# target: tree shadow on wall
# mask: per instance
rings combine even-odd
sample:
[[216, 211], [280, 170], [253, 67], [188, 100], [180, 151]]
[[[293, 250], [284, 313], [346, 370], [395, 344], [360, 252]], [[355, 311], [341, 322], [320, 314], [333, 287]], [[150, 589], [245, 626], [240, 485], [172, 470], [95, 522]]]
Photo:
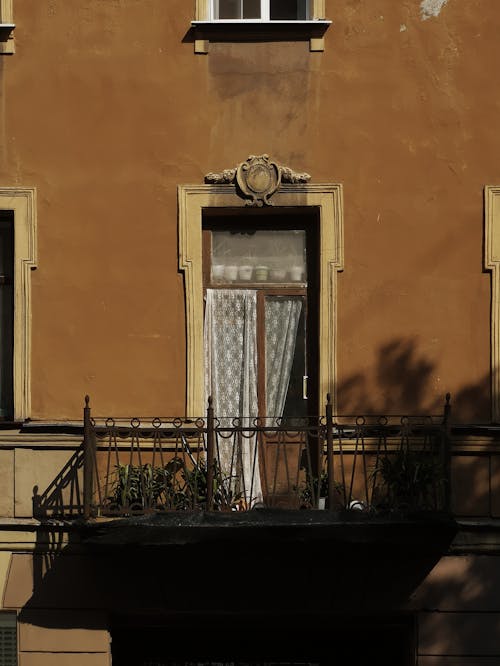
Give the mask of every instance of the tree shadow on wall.
[[[400, 338], [388, 342], [380, 346], [377, 352], [375, 364], [364, 371], [352, 374], [339, 383], [337, 391], [340, 414], [441, 414], [444, 406], [445, 394], [452, 388], [447, 384], [446, 377], [442, 378], [442, 391], [437, 391], [435, 384], [438, 380], [435, 363], [420, 351], [416, 338]], [[490, 376], [485, 376], [478, 382], [465, 385], [452, 394], [453, 412], [453, 421], [483, 423], [490, 422]]]

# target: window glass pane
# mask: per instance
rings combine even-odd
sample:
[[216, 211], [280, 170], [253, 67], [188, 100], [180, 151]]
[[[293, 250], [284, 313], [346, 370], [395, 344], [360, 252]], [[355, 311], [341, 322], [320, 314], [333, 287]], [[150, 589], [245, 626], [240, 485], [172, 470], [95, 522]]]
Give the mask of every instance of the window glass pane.
[[212, 231], [212, 249], [211, 278], [213, 283], [294, 283], [305, 284], [307, 280], [306, 251], [306, 235], [304, 230], [259, 230], [250, 232]]
[[308, 13], [308, 0], [270, 0], [270, 16], [271, 20], [306, 20], [309, 18]]
[[260, 8], [261, 0], [243, 0], [243, 19], [260, 19], [261, 15]]
[[215, 0], [216, 8], [216, 18], [221, 19], [242, 19], [241, 10], [242, 0]]

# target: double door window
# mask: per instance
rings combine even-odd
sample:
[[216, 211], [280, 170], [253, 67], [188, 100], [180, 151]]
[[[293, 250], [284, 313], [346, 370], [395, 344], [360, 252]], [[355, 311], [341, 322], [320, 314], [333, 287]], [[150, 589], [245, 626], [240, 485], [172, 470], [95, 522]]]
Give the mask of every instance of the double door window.
[[266, 417], [289, 418], [306, 416], [308, 411], [308, 379], [310, 366], [314, 361], [314, 307], [310, 294], [311, 271], [309, 267], [308, 233], [305, 227], [299, 228], [282, 222], [279, 228], [269, 228], [269, 224], [242, 226], [240, 219], [239, 228], [228, 228], [227, 222], [207, 225], [204, 231], [205, 325], [204, 333], [206, 394], [212, 396], [215, 413], [222, 417]]

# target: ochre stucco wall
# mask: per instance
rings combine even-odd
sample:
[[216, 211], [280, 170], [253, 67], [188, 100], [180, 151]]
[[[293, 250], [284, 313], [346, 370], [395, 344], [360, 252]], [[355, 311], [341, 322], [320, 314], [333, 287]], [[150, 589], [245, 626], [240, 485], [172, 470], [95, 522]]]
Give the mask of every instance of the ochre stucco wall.
[[84, 394], [89, 392], [96, 412], [122, 414], [183, 414], [185, 396], [185, 336], [183, 280], [177, 269], [177, 184], [202, 182], [204, 173], [234, 166], [251, 154], [269, 153], [277, 161], [312, 174], [313, 182], [341, 182], [345, 190], [345, 271], [339, 278], [339, 406], [344, 411], [440, 410], [445, 391], [453, 392], [455, 418], [489, 420], [489, 336], [490, 278], [483, 270], [483, 185], [500, 183], [500, 134], [497, 130], [500, 89], [496, 86], [500, 21], [497, 0], [448, 1], [438, 16], [422, 21], [419, 0], [326, 0], [327, 14], [332, 21], [324, 53], [310, 53], [307, 42], [211, 44], [209, 55], [195, 55], [187, 33], [195, 4], [184, 0], [46, 0], [15, 0], [16, 55], [1, 59], [0, 184], [37, 186], [39, 265], [33, 276], [32, 417], [42, 419], [79, 418]]

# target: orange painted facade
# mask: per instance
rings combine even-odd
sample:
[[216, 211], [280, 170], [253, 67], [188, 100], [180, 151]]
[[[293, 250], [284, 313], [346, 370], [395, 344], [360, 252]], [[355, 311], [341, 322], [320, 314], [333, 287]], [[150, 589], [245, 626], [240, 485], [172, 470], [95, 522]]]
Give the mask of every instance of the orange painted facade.
[[[179, 187], [203, 185], [206, 174], [234, 168], [249, 156], [267, 154], [278, 163], [311, 175], [311, 185], [342, 186], [343, 269], [335, 275], [335, 408], [342, 414], [442, 414], [447, 391], [452, 403], [452, 507], [458, 518], [456, 539], [420, 577], [404, 602], [385, 610], [383, 636], [394, 620], [405, 636], [401, 666], [486, 666], [500, 659], [498, 590], [500, 493], [499, 437], [492, 416], [494, 389], [492, 278], [486, 267], [484, 189], [500, 183], [499, 107], [500, 11], [497, 0], [326, 0], [324, 50], [311, 50], [310, 27], [282, 27], [256, 34], [232, 26], [227, 33], [194, 28], [195, 0], [13, 0], [15, 54], [0, 54], [0, 208], [12, 209], [3, 191], [34, 187], [37, 254], [25, 310], [32, 327], [27, 355], [30, 405], [29, 422], [0, 429], [0, 513], [0, 589], [4, 589], [3, 610], [18, 613], [20, 666], [110, 664], [113, 622], [122, 645], [133, 614], [112, 620], [106, 598], [82, 588], [67, 618], [58, 596], [67, 581], [80, 577], [102, 591], [113, 574], [112, 564], [95, 578], [94, 555], [85, 559], [85, 537], [71, 526], [33, 520], [34, 499], [50, 485], [80, 447], [83, 431], [78, 430], [86, 393], [96, 415], [187, 415], [189, 338], [186, 277], [181, 268]], [[35, 558], [70, 547], [70, 566], [55, 568], [53, 593], [49, 567]], [[165, 571], [179, 571], [184, 557], [173, 547], [165, 556]], [[157, 621], [163, 626], [193, 610], [180, 605]], [[364, 609], [362, 627], [378, 614], [373, 599]], [[154, 609], [169, 592], [167, 587], [155, 590]], [[208, 37], [207, 53], [195, 53], [197, 41]], [[308, 568], [303, 590], [317, 584]], [[283, 591], [295, 572], [283, 570]], [[324, 413], [325, 396], [318, 396], [317, 413]], [[191, 553], [187, 560], [194, 571], [198, 561]], [[353, 566], [345, 552], [342, 566]], [[61, 537], [55, 548], [52, 529]], [[124, 559], [116, 571], [127, 571]]]

